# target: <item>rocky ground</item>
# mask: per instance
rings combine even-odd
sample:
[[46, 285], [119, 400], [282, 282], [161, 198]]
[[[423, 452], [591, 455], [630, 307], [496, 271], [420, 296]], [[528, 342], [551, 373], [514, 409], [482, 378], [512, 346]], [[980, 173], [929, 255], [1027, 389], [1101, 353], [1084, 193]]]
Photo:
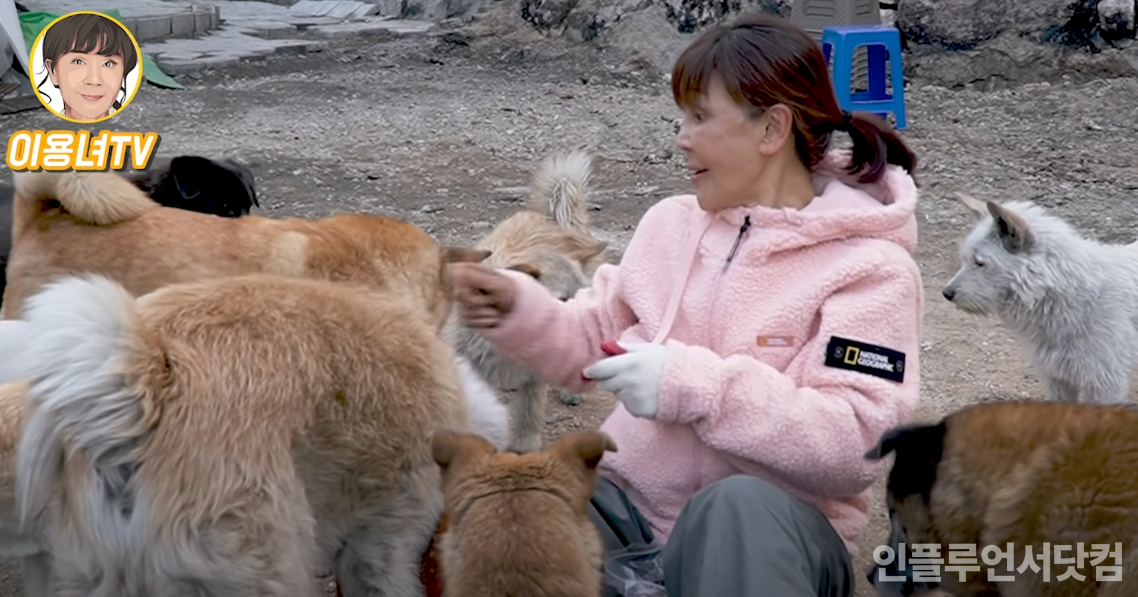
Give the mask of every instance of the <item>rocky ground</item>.
[[[322, 216], [345, 210], [360, 210], [407, 218], [449, 243], [470, 241], [520, 205], [530, 173], [551, 152], [584, 147], [596, 154], [592, 216], [601, 236], [611, 241], [617, 256], [645, 208], [669, 194], [688, 191], [683, 156], [672, 150], [677, 113], [665, 78], [643, 74], [603, 50], [521, 36], [484, 37], [453, 32], [437, 38], [343, 40], [309, 56], [276, 56], [188, 79], [185, 91], [165, 91], [147, 86], [114, 123], [115, 129], [159, 131], [162, 155], [192, 153], [241, 159], [254, 168], [265, 214], [275, 216]], [[951, 194], [962, 190], [983, 198], [1038, 200], [1102, 241], [1134, 241], [1138, 185], [1134, 140], [1138, 134], [1138, 80], [1119, 79], [1039, 84], [985, 93], [925, 86], [907, 90], [910, 128], [903, 135], [920, 156], [920, 245], [917, 251], [927, 294], [922, 362], [923, 398], [916, 418], [927, 421], [990, 395], [1038, 397], [1039, 383], [999, 323], [959, 313], [939, 293], [957, 266], [957, 244], [971, 220]], [[613, 404], [606, 396], [591, 396], [582, 406], [553, 406], [548, 433], [598, 426]], [[877, 506], [856, 566], [861, 579], [873, 547], [887, 539], [884, 508]], [[44, 110], [0, 118], [0, 129], [58, 127], [58, 121]], [[8, 567], [0, 596], [19, 595], [18, 572]]]

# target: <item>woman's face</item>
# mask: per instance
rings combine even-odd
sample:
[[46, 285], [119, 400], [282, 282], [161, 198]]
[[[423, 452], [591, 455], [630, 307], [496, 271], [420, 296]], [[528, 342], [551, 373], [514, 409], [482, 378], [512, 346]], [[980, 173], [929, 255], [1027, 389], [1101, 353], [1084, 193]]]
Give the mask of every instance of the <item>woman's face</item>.
[[107, 57], [98, 54], [96, 50], [88, 53], [78, 52], [69, 52], [60, 57], [57, 64], [50, 65], [50, 76], [52, 83], [60, 89], [65, 106], [65, 116], [76, 120], [87, 121], [97, 120], [106, 116], [121, 89], [124, 76], [123, 57], [119, 55]]
[[676, 141], [676, 146], [687, 154], [689, 170], [699, 205], [706, 211], [714, 211], [744, 204], [753, 199], [763, 173], [764, 160], [759, 149], [764, 128], [763, 116], [752, 120], [731, 97], [721, 83], [716, 81], [707, 87], [694, 106], [688, 107]]

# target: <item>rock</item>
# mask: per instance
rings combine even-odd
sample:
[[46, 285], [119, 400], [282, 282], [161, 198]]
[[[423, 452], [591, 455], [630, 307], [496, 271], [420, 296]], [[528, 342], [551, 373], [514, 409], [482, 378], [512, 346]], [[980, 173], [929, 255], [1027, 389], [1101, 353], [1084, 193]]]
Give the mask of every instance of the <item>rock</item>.
[[924, 44], [950, 50], [969, 50], [1004, 33], [1027, 38], [1032, 41], [1065, 44], [1079, 47], [1087, 45], [1098, 28], [1097, 0], [903, 0], [899, 5], [895, 22], [911, 44]]
[[992, 91], [1010, 85], [1057, 80], [1067, 75], [1074, 80], [1087, 80], [1101, 78], [1138, 77], [1138, 48], [1098, 53], [1092, 53], [1072, 48], [1058, 48], [1037, 43], [1011, 33], [1005, 33], [975, 49], [952, 52], [925, 50], [906, 58], [906, 74], [916, 82], [960, 88], [972, 86], [984, 91]]
[[1097, 11], [1099, 19], [1098, 25], [1107, 39], [1111, 40], [1134, 39], [1136, 30], [1135, 23], [1135, 12], [1136, 6], [1134, 0], [1099, 0]]
[[649, 8], [662, 13], [667, 23], [680, 33], [691, 33], [730, 19], [741, 12], [766, 12], [789, 16], [791, 0], [522, 0], [522, 18], [540, 30], [567, 35], [576, 40], [585, 41], [591, 40], [626, 16]]
[[614, 50], [626, 56], [621, 70], [633, 71], [640, 70], [654, 76], [670, 75], [676, 59], [696, 37], [692, 34], [679, 33], [667, 18], [665, 9], [659, 5], [627, 14], [605, 31], [598, 42], [602, 47]]

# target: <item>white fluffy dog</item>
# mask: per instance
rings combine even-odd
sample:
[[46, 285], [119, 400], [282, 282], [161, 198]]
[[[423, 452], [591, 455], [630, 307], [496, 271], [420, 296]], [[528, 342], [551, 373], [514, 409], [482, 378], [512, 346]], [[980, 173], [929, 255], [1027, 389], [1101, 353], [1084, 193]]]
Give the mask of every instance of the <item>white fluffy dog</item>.
[[1138, 244], [1109, 245], [1082, 236], [1068, 223], [1030, 202], [986, 203], [962, 194], [957, 197], [981, 218], [961, 244], [961, 267], [944, 288], [943, 295], [960, 309], [971, 314], [996, 315], [1011, 330], [1031, 364], [1042, 377], [1050, 399], [1068, 402], [1114, 403], [1128, 400], [1131, 373], [1138, 358]]

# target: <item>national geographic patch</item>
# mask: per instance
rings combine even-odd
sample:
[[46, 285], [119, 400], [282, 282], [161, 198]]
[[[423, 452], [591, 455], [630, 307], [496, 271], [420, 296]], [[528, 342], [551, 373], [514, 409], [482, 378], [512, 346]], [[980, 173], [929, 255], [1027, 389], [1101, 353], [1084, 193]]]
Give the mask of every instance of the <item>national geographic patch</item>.
[[898, 382], [902, 382], [904, 377], [905, 355], [900, 352], [839, 337], [832, 336], [827, 348], [825, 364], [827, 366], [855, 371], [884, 378]]

